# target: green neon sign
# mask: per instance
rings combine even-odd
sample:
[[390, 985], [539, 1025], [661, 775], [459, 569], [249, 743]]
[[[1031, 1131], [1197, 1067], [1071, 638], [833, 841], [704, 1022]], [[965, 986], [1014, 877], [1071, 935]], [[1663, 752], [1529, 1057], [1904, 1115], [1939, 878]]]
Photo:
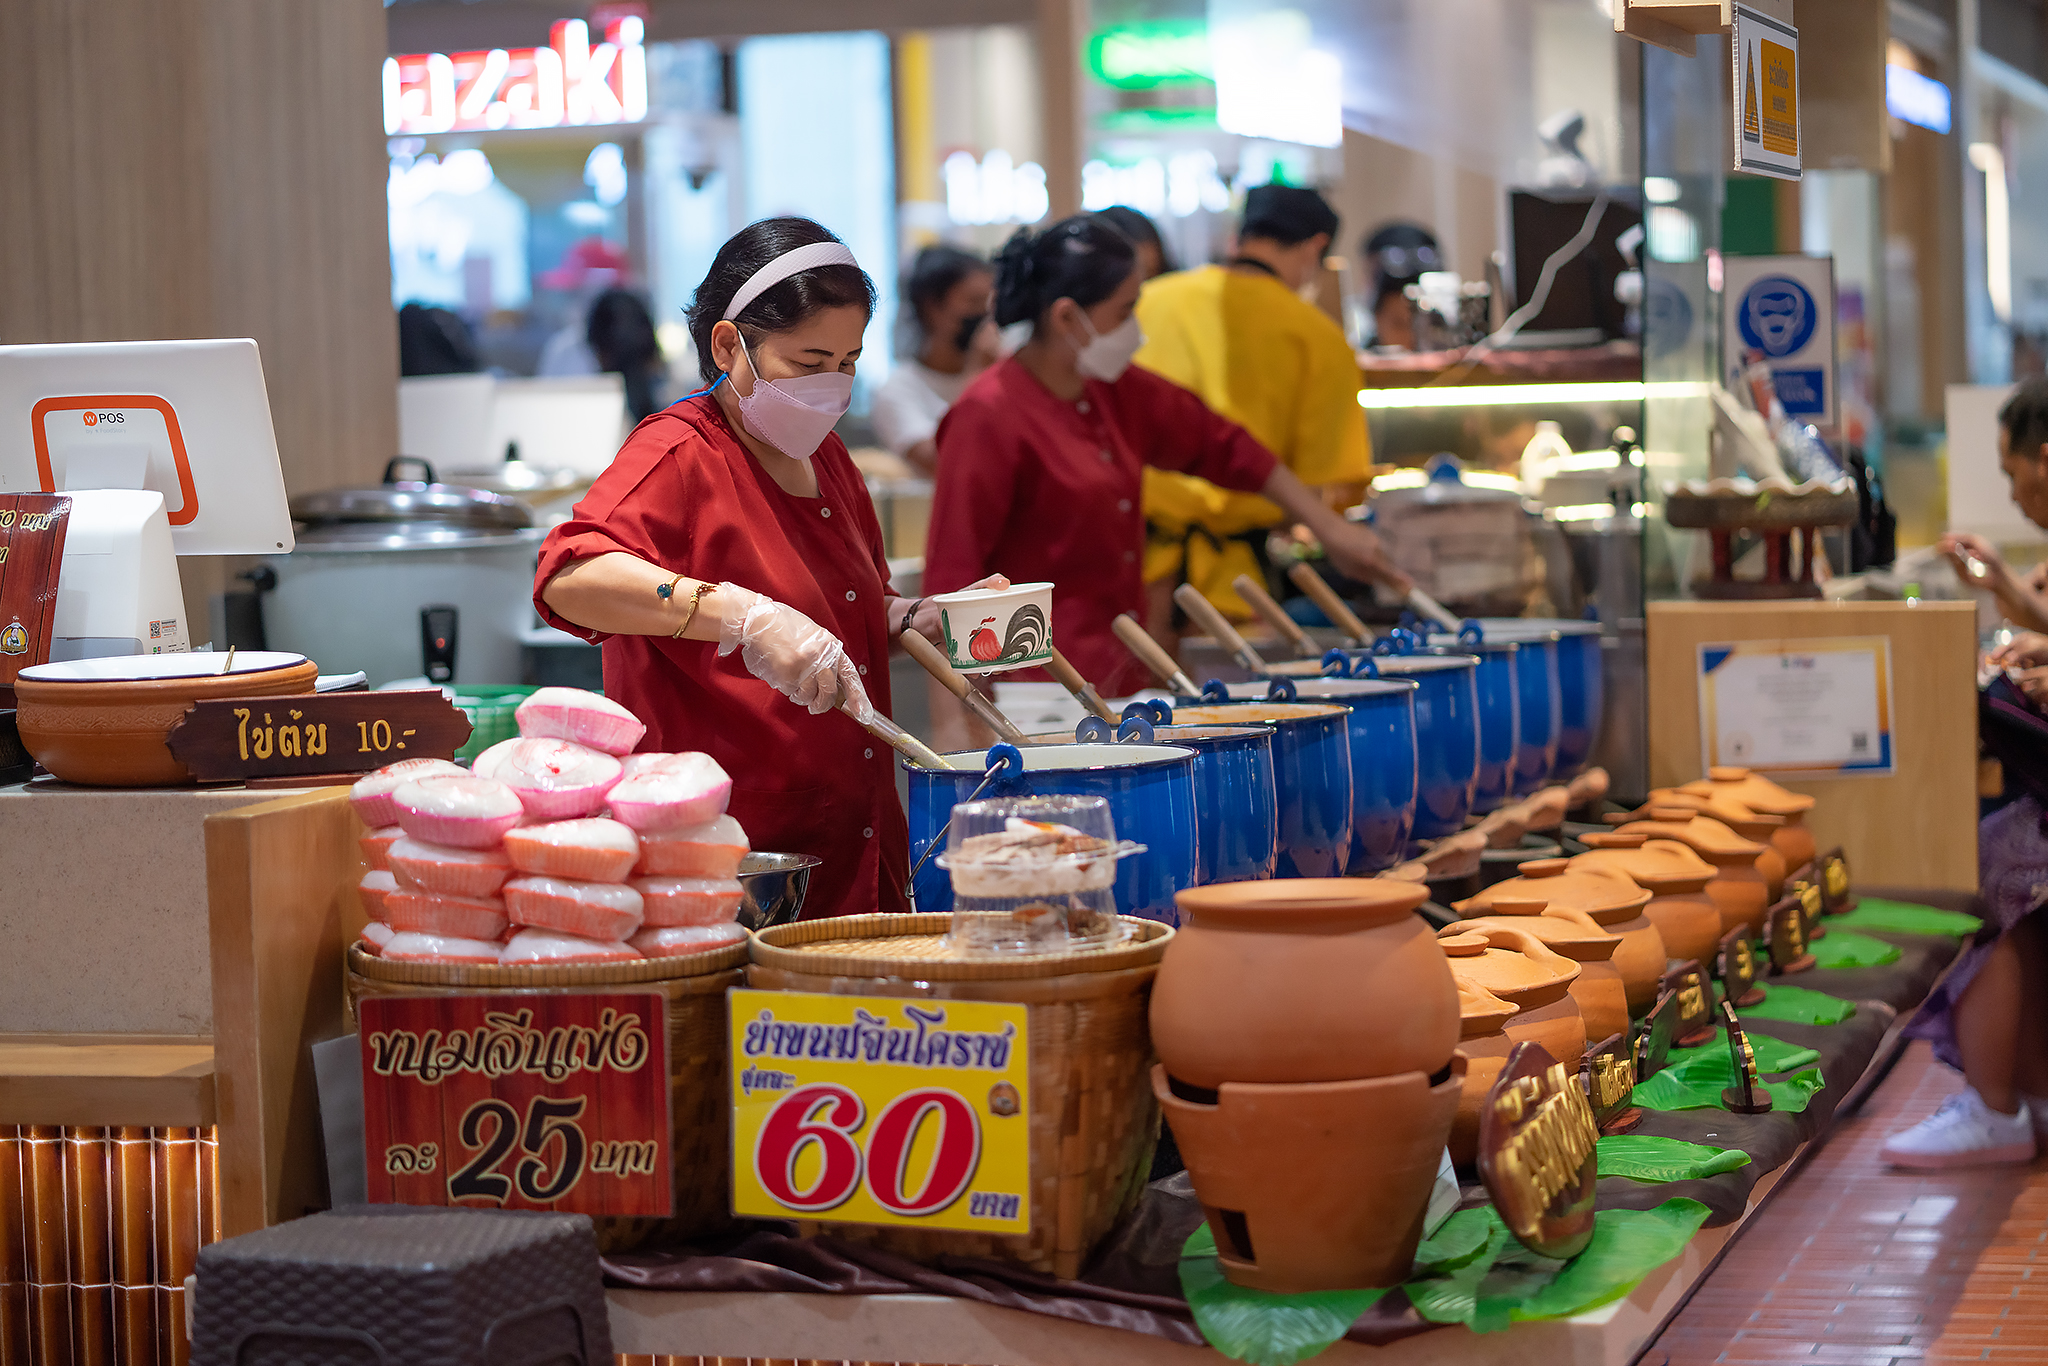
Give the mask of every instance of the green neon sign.
[[1202, 20], [1180, 19], [1112, 26], [1094, 32], [1087, 45], [1086, 60], [1089, 69], [1099, 81], [1120, 89], [1150, 89], [1168, 85], [1179, 85], [1213, 81], [1206, 26]]

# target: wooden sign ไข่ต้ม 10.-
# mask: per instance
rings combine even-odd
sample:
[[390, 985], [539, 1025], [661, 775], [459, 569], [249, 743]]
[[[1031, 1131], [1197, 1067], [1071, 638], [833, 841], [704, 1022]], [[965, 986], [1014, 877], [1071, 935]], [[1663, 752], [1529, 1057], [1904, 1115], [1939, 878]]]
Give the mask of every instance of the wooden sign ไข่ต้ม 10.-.
[[1504, 1223], [1520, 1242], [1539, 1255], [1561, 1259], [1573, 1256], [1588, 1244], [1593, 1233], [1598, 1128], [1578, 1078], [1537, 1043], [1521, 1043], [1513, 1050], [1482, 1110], [1478, 1162], [1481, 1179]]
[[1721, 1004], [1731, 1057], [1732, 1070], [1736, 1079], [1735, 1086], [1723, 1089], [1722, 1102], [1732, 1113], [1755, 1114], [1770, 1112], [1774, 1105], [1768, 1090], [1762, 1085], [1753, 1048], [1734, 1009], [1724, 1000]]
[[1857, 901], [1852, 891], [1850, 872], [1843, 850], [1839, 847], [1820, 857], [1820, 881], [1826, 913], [1830, 915], [1844, 914], [1853, 909]]
[[1688, 960], [1665, 973], [1660, 986], [1677, 994], [1679, 1009], [1674, 1042], [1679, 1047], [1693, 1047], [1712, 1040], [1715, 1027], [1715, 1010], [1717, 998], [1710, 978], [1697, 961]]
[[1669, 1052], [1677, 1037], [1682, 1010], [1678, 993], [1667, 988], [1661, 990], [1657, 1000], [1640, 1025], [1633, 1049], [1637, 1084], [1646, 1081], [1667, 1066]]
[[1754, 946], [1746, 926], [1737, 926], [1722, 937], [1716, 956], [1716, 966], [1724, 1000], [1745, 1008], [1759, 1003], [1766, 998], [1766, 990], [1757, 984], [1758, 962]]
[[360, 691], [201, 701], [192, 705], [166, 736], [171, 753], [201, 781], [366, 772], [406, 758], [450, 758], [470, 738], [471, 722], [437, 688], [378, 692]]
[[1775, 977], [1809, 971], [1817, 964], [1814, 956], [1808, 951], [1803, 932], [1804, 914], [1800, 899], [1786, 896], [1769, 910], [1766, 925], [1769, 941], [1772, 972]]
[[1625, 1031], [1589, 1047], [1582, 1061], [1580, 1079], [1597, 1127], [1602, 1135], [1625, 1133], [1638, 1126], [1642, 1118], [1641, 1110], [1630, 1103], [1637, 1080], [1635, 1057]]

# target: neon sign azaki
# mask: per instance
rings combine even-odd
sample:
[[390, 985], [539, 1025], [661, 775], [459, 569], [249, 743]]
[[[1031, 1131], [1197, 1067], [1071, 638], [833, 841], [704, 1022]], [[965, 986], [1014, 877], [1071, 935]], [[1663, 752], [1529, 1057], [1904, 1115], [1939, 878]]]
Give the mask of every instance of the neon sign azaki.
[[636, 123], [647, 116], [647, 83], [643, 20], [628, 15], [608, 24], [602, 41], [592, 46], [587, 23], [577, 18], [554, 23], [548, 46], [445, 54], [415, 54], [387, 58], [382, 67], [384, 124], [387, 135]]

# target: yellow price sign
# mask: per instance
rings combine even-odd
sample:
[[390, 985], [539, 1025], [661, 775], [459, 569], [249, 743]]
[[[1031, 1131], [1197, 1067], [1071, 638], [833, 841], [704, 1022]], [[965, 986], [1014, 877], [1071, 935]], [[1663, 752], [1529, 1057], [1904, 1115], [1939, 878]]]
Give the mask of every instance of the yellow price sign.
[[1030, 1232], [1029, 1092], [1026, 1006], [1018, 1004], [733, 989], [729, 994], [734, 1118], [733, 1211], [742, 1216], [815, 1219], [1022, 1234]]

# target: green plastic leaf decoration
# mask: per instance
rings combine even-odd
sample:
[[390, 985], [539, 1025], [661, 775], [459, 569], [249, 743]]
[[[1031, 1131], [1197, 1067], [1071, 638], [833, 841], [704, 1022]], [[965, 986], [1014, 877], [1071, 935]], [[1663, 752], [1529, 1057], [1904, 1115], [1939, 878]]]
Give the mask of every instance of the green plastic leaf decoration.
[[1478, 1216], [1477, 1226], [1483, 1236], [1477, 1253], [1453, 1269], [1412, 1280], [1403, 1289], [1412, 1305], [1424, 1319], [1440, 1324], [1471, 1323], [1478, 1307], [1479, 1286], [1488, 1279], [1502, 1255], [1517, 1244], [1491, 1208], [1461, 1212]]
[[1844, 915], [1829, 917], [1824, 922], [1827, 928], [1933, 935], [1963, 938], [1976, 934], [1983, 924], [1979, 918], [1959, 912], [1880, 898], [1862, 897], [1855, 909]]
[[1723, 1149], [1664, 1137], [1641, 1135], [1620, 1135], [1599, 1138], [1597, 1148], [1598, 1174], [1602, 1177], [1623, 1177], [1647, 1183], [1707, 1178], [1750, 1164], [1750, 1155], [1739, 1149]]
[[[1789, 1043], [1766, 1034], [1751, 1031], [1749, 1035], [1760, 1072], [1767, 1073], [1791, 1071], [1820, 1061], [1821, 1055], [1818, 1050]], [[1670, 1055], [1672, 1063], [1681, 1063], [1716, 1051], [1725, 1058], [1728, 1049], [1724, 1033], [1710, 1043], [1693, 1048], [1673, 1048]]]
[[1283, 1294], [1260, 1291], [1234, 1285], [1222, 1273], [1212, 1234], [1205, 1223], [1187, 1240], [1178, 1266], [1183, 1294], [1206, 1341], [1220, 1353], [1253, 1366], [1291, 1366], [1321, 1353], [1346, 1333], [1355, 1321], [1387, 1292], [1382, 1289], [1349, 1290]]
[[1711, 1213], [1706, 1205], [1689, 1199], [1675, 1198], [1647, 1211], [1617, 1210], [1601, 1211], [1596, 1217], [1592, 1241], [1547, 1284], [1510, 1312], [1515, 1320], [1567, 1317], [1596, 1308], [1625, 1294], [1653, 1270], [1678, 1255]]
[[1468, 1264], [1485, 1249], [1491, 1230], [1500, 1226], [1490, 1207], [1456, 1211], [1434, 1233], [1419, 1244], [1415, 1256], [1415, 1272], [1417, 1277], [1432, 1275]]
[[1848, 930], [1838, 930], [1830, 925], [1830, 934], [1808, 945], [1819, 967], [1830, 969], [1847, 969], [1888, 965], [1899, 960], [1903, 954], [1897, 946]]
[[[1732, 1064], [1724, 1046], [1718, 1054], [1704, 1053], [1675, 1067], [1666, 1068], [1635, 1088], [1632, 1097], [1633, 1104], [1661, 1110], [1725, 1108], [1720, 1093], [1735, 1084]], [[1765, 1076], [1765, 1081], [1773, 1100], [1774, 1110], [1789, 1113], [1803, 1112], [1811, 1097], [1825, 1086], [1818, 1068], [1808, 1068], [1783, 1076]]]
[[[1745, 1022], [1763, 1020], [1816, 1025], [1833, 1025], [1851, 1018], [1855, 1013], [1855, 1005], [1848, 1000], [1808, 988], [1768, 983], [1766, 1001], [1739, 1011]], [[1828, 942], [1835, 936], [1831, 935], [1820, 943]]]

